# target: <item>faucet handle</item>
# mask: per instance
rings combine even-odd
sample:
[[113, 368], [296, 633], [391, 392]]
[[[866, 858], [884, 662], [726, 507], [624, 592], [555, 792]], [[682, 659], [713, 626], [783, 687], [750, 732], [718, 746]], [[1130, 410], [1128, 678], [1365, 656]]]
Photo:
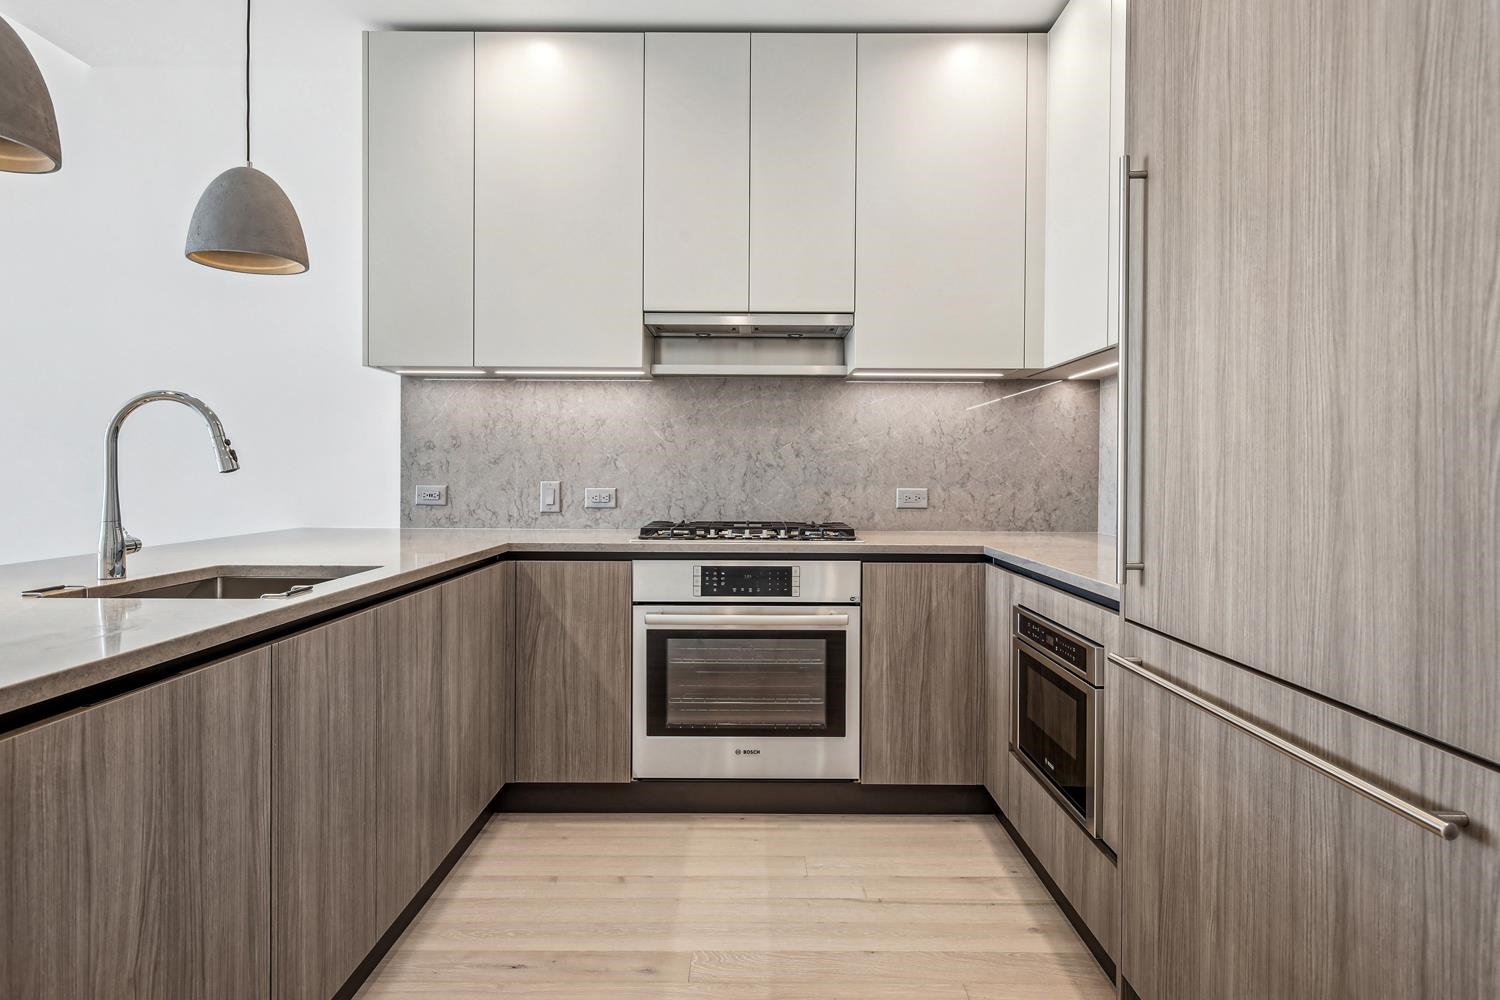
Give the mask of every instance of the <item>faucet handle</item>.
[[132, 554], [137, 553], [142, 549], [143, 545], [142, 541], [137, 537], [130, 535], [128, 532], [124, 534], [123, 545], [123, 549], [126, 554]]

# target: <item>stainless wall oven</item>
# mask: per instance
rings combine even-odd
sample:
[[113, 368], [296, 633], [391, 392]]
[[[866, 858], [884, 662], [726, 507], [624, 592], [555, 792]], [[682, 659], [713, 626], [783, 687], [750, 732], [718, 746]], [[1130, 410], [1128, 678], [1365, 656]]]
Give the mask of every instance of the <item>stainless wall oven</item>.
[[1099, 738], [1103, 651], [1098, 644], [1017, 604], [1013, 616], [1013, 710], [1011, 746], [1018, 759], [1091, 836], [1098, 837], [1098, 779], [1101, 772]]
[[643, 779], [858, 779], [859, 771], [860, 562], [820, 561], [702, 560], [639, 560], [633, 566], [635, 641], [633, 673], [633, 774]]

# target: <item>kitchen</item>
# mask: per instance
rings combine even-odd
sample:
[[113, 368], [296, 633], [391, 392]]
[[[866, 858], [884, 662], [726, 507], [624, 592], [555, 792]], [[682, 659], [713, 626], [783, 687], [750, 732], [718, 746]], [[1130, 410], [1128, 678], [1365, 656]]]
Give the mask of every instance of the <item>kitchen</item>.
[[1208, 9], [1187, 0], [748, 4], [384, 2], [89, 5], [0, 2], [0, 262], [6, 305], [4, 532], [0, 539], [0, 988], [4, 996], [1483, 997], [1499, 993], [1500, 571], [1497, 567], [1500, 265], [1500, 15], [1487, 0], [1372, 5], [1304, 0]]

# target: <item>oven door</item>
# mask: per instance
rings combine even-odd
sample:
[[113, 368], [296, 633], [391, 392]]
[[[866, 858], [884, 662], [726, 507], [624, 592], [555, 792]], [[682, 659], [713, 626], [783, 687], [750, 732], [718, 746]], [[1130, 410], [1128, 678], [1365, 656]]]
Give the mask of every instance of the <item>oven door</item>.
[[851, 607], [682, 606], [678, 607], [637, 607], [633, 687], [633, 774], [639, 778], [857, 779], [859, 772], [859, 608]]
[[1017, 635], [1013, 640], [1014, 667], [1012, 748], [1020, 760], [1076, 821], [1097, 838], [1098, 711], [1099, 689], [1090, 685], [1075, 671]]

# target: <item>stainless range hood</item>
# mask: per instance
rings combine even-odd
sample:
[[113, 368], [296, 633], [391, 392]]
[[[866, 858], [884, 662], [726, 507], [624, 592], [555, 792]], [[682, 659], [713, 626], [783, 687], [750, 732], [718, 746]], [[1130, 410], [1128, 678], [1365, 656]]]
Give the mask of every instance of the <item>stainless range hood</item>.
[[652, 336], [652, 374], [658, 376], [784, 376], [844, 377], [847, 373], [844, 345], [854, 323], [853, 313], [720, 313], [648, 312], [644, 314], [644, 326]]
[[737, 314], [658, 312], [644, 313], [646, 331], [657, 337], [716, 337], [796, 339], [809, 338], [841, 339], [847, 336], [853, 326], [854, 316], [848, 313], [745, 313]]

